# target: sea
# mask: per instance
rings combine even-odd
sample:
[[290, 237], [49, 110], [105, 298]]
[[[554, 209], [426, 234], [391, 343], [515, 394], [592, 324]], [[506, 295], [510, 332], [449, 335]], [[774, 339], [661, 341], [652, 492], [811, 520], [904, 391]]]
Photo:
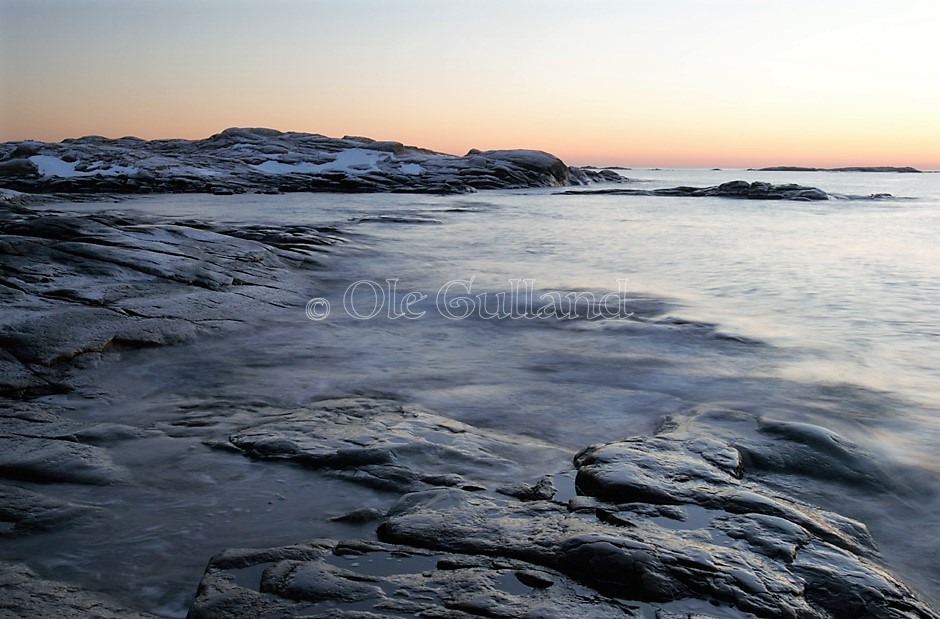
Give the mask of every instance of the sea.
[[[61, 211], [121, 210], [220, 223], [334, 226], [344, 240], [323, 257], [321, 268], [304, 272], [306, 305], [286, 308], [223, 333], [178, 346], [127, 352], [112, 364], [87, 372], [100, 397], [54, 396], [85, 418], [141, 425], [170, 421], [206, 403], [248, 416], [253, 406], [301, 407], [317, 399], [346, 395], [399, 398], [464, 422], [549, 442], [574, 452], [590, 444], [657, 432], [664, 418], [716, 407], [814, 426], [839, 437], [890, 482], [876, 491], [835, 475], [785, 474], [781, 486], [802, 500], [861, 520], [868, 526], [889, 568], [936, 605], [940, 602], [940, 238], [940, 173], [783, 172], [682, 169], [622, 169], [629, 189], [714, 185], [737, 179], [818, 186], [834, 198], [817, 202], [601, 194], [543, 189], [491, 191], [451, 196], [370, 194], [166, 195], [131, 198], [115, 204], [57, 203], [43, 207]], [[251, 460], [206, 446], [197, 433], [149, 438], [114, 448], [113, 458], [148, 483], [107, 489], [80, 487], [65, 490], [67, 497], [102, 505], [105, 515], [89, 525], [3, 542], [2, 556], [23, 559], [43, 575], [85, 584], [167, 617], [184, 617], [208, 558], [227, 547], [280, 545], [320, 536], [371, 536], [374, 526], [333, 523], [327, 517], [365, 506], [385, 508], [396, 498], [314, 471]], [[532, 462], [531, 478], [572, 469], [568, 458], [551, 471]]]

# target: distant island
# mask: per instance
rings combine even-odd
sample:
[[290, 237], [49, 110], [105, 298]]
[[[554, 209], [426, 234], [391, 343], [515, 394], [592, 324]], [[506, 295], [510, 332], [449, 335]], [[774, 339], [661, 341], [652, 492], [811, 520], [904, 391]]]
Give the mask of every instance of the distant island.
[[[750, 182], [742, 180], [735, 180], [715, 186], [703, 187], [695, 187], [685, 186], [647, 190], [623, 188], [612, 188], [560, 191], [558, 195], [615, 195], [693, 197], [716, 197], [758, 200], [822, 201], [830, 199], [830, 194], [818, 188], [791, 184], [774, 185], [766, 182]], [[890, 197], [889, 193], [877, 197]]]
[[824, 168], [797, 166], [771, 166], [773, 167], [756, 168], [750, 168], [749, 171], [772, 171], [795, 172], [865, 172], [888, 173], [922, 173], [922, 170], [907, 166], [903, 167], [885, 166], [857, 166], [830, 168]]

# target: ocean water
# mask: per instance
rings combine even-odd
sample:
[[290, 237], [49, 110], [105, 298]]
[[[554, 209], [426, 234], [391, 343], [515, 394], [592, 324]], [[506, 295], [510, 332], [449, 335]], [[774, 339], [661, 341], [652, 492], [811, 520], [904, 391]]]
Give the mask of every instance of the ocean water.
[[[315, 399], [345, 394], [394, 395], [465, 422], [549, 441], [574, 451], [591, 443], [655, 432], [663, 417], [719, 406], [820, 426], [852, 443], [892, 484], [878, 492], [839, 480], [781, 474], [780, 486], [808, 501], [860, 519], [869, 526], [890, 567], [936, 603], [940, 598], [937, 532], [940, 528], [940, 174], [806, 173], [699, 170], [628, 170], [632, 188], [712, 185], [736, 179], [813, 185], [841, 197], [823, 203], [603, 195], [559, 195], [553, 190], [501, 191], [458, 196], [292, 194], [280, 196], [155, 196], [106, 207], [230, 223], [337, 224], [346, 239], [309, 278], [312, 320], [303, 307], [291, 308], [230, 334], [168, 349], [135, 351], [90, 378], [105, 397], [93, 402], [70, 402], [77, 415], [143, 425], [175, 419], [198, 405], [243, 412], [254, 406], [300, 406]], [[66, 490], [76, 498], [108, 505], [106, 522], [3, 544], [3, 556], [26, 557], [42, 573], [84, 582], [167, 616], [183, 616], [208, 557], [227, 546], [282, 544], [319, 535], [372, 535], [368, 527], [329, 523], [326, 517], [365, 505], [386, 506], [393, 498], [307, 471], [208, 450], [197, 430], [114, 453], [115, 460], [150, 476], [144, 487]], [[589, 297], [608, 297], [609, 317], [588, 317]], [[531, 477], [570, 470], [570, 461], [559, 461], [553, 471], [531, 462]], [[101, 204], [55, 205], [55, 210], [95, 211]], [[548, 304], [566, 315], [531, 315]], [[575, 293], [580, 303], [564, 304]]]

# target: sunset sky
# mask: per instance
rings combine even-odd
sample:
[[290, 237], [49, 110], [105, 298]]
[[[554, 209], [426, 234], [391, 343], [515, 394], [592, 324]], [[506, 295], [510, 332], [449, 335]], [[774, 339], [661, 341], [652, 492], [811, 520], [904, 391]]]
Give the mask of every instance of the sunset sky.
[[232, 126], [262, 126], [339, 136], [350, 134], [397, 140], [460, 155], [471, 148], [538, 148], [553, 152], [572, 164], [671, 166], [848, 165], [908, 165], [940, 169], [940, 3], [936, 0], [854, 1], [830, 0], [592, 0], [559, 2], [552, 0], [254, 0], [0, 0], [0, 140], [33, 139], [52, 141], [84, 135], [199, 138]]

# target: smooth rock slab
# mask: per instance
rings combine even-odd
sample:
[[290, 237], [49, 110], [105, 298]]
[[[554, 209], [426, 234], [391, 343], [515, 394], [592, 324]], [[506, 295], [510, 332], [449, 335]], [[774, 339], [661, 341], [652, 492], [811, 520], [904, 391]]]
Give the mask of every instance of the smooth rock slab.
[[473, 427], [416, 407], [389, 400], [352, 398], [323, 401], [307, 408], [274, 415], [229, 437], [227, 444], [249, 457], [268, 460], [288, 460], [313, 468], [332, 471], [351, 480], [382, 489], [404, 492], [438, 486], [478, 488], [481, 481], [514, 479], [524, 471], [517, 463], [535, 458], [544, 462], [561, 461], [564, 450], [536, 441]]
[[164, 346], [190, 341], [199, 335], [238, 324], [271, 308], [297, 308], [300, 313], [305, 302], [297, 268], [318, 267], [318, 256], [343, 240], [334, 228], [321, 230], [311, 226], [291, 226], [283, 230], [260, 226], [214, 226], [205, 222], [161, 220], [136, 213], [106, 211], [82, 215], [32, 211], [0, 201], [0, 298], [5, 310], [0, 316], [0, 393], [17, 397], [29, 397], [68, 390], [63, 369], [72, 367], [81, 357], [119, 349]]
[[13, 563], [0, 562], [0, 619], [54, 618], [59, 619], [157, 619], [157, 616], [127, 608], [103, 595], [92, 593], [77, 586], [49, 580], [42, 579], [26, 566]]
[[4, 477], [32, 482], [49, 483], [63, 482], [85, 484], [104, 485], [121, 482], [127, 479], [127, 473], [112, 462], [106, 451], [98, 447], [81, 444], [65, 440], [53, 440], [42, 438], [30, 438], [19, 436], [0, 436], [0, 477]]
[[44, 494], [0, 483], [0, 523], [7, 525], [0, 533], [0, 537], [18, 535], [55, 529], [93, 512], [94, 508], [58, 499]]
[[145, 431], [115, 424], [100, 424], [84, 426], [61, 417], [59, 411], [49, 406], [26, 402], [10, 402], [0, 406], [0, 477], [37, 483], [72, 483], [102, 485], [124, 482], [128, 479], [128, 472], [113, 462], [107, 450], [97, 444], [142, 437]]

